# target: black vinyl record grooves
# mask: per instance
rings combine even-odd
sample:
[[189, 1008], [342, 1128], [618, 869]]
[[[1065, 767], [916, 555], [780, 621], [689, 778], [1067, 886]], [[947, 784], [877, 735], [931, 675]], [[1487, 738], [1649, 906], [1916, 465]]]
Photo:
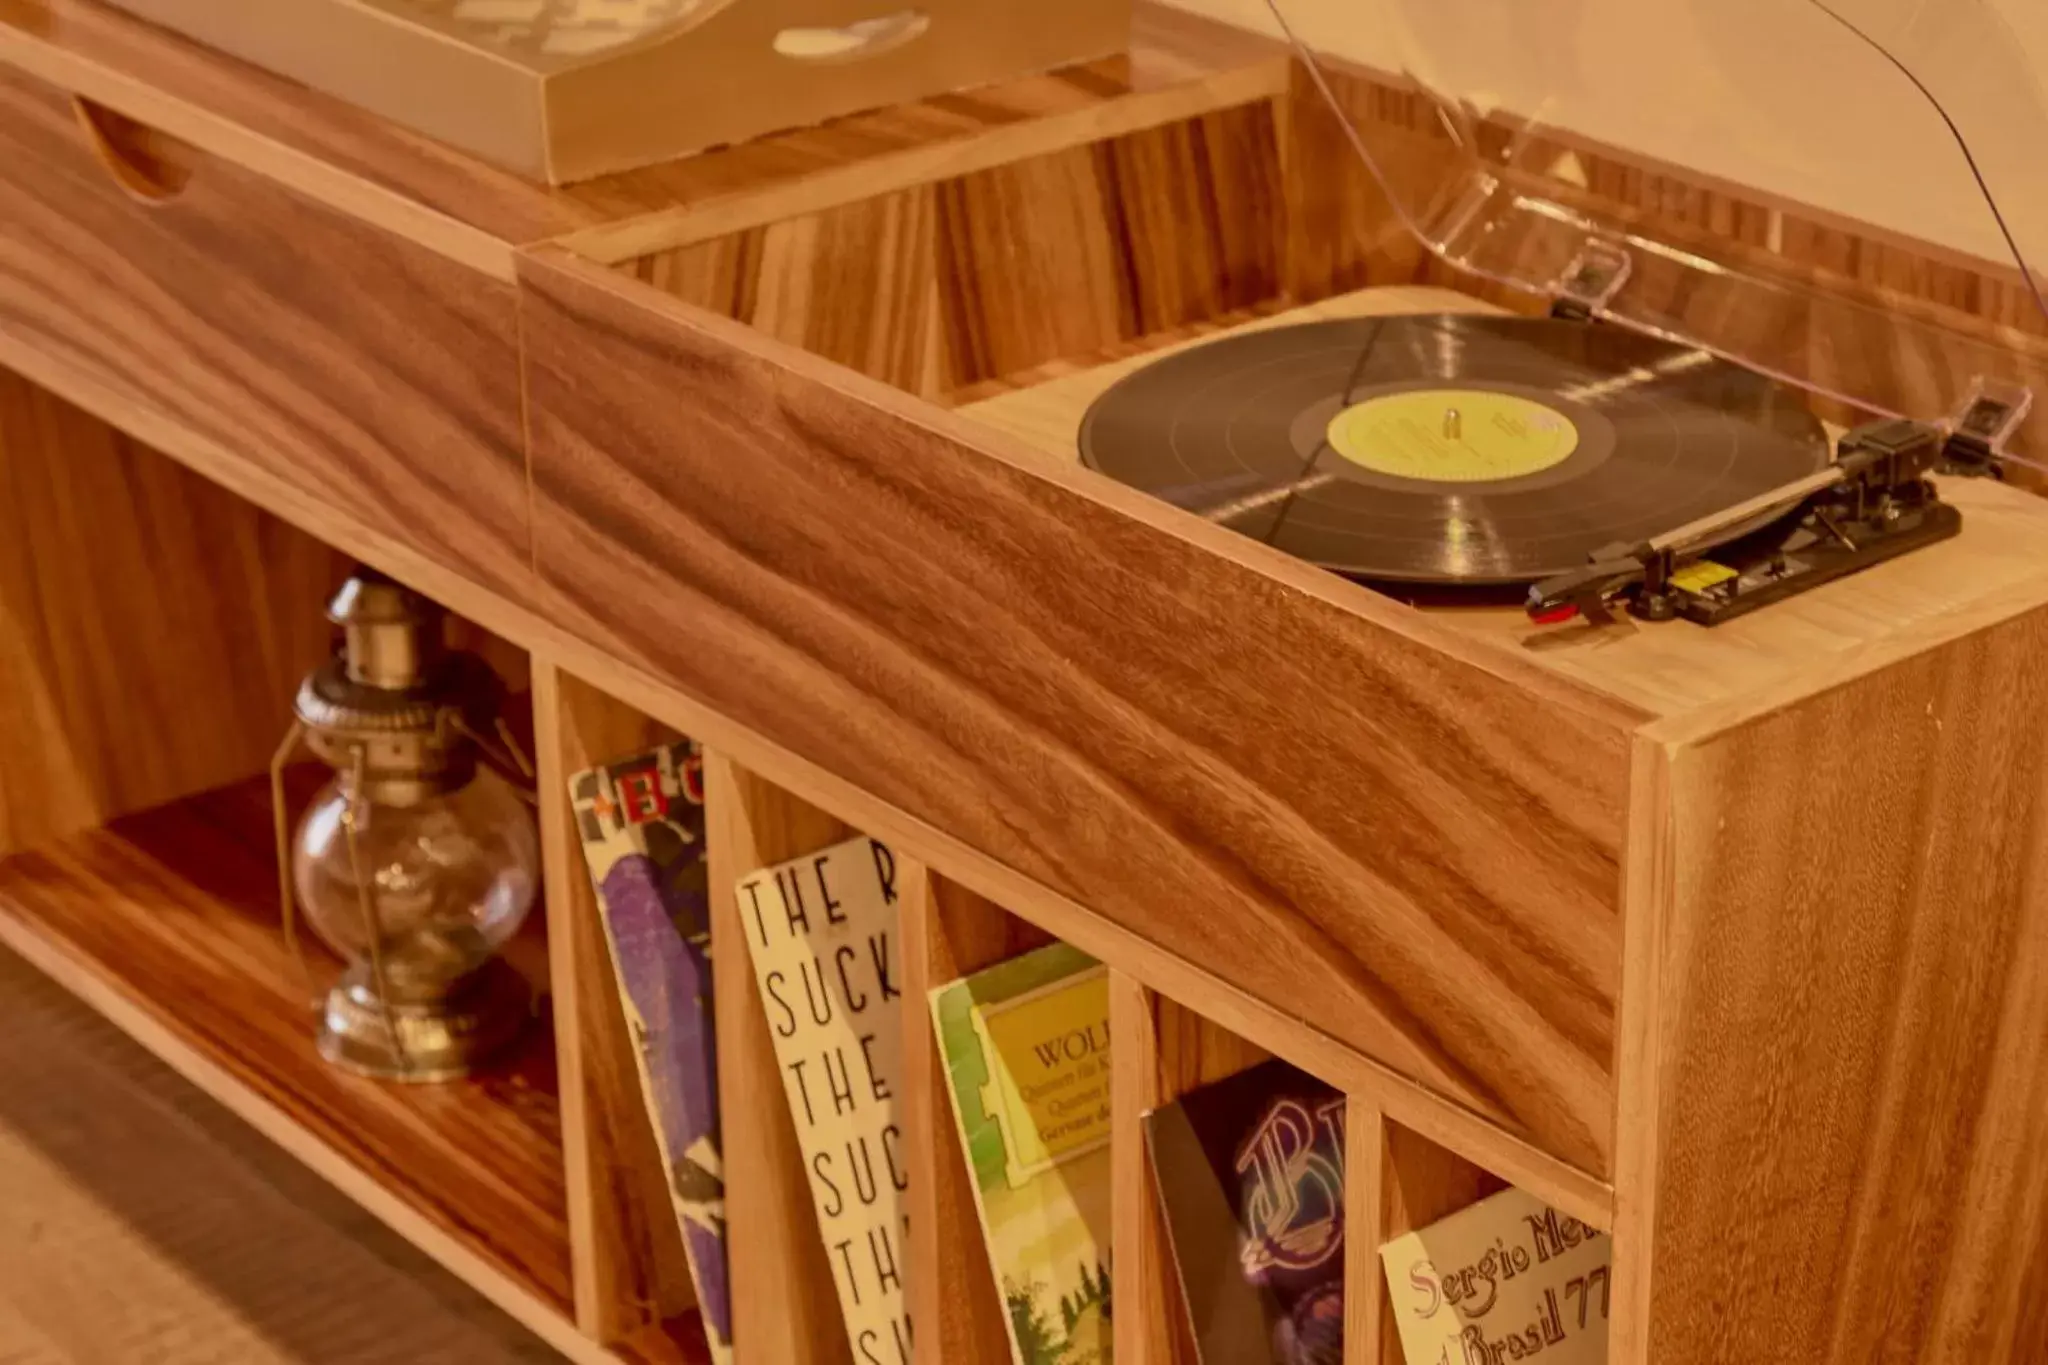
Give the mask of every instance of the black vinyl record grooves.
[[1704, 352], [1610, 326], [1558, 320], [1422, 314], [1309, 323], [1232, 335], [1158, 360], [1118, 382], [1090, 408], [1080, 432], [1080, 453], [1088, 466], [1322, 567], [1367, 579], [1470, 584], [1524, 583], [1583, 566], [1593, 551], [1617, 543], [1633, 545], [1808, 475], [1831, 458], [1825, 431], [1795, 391]]

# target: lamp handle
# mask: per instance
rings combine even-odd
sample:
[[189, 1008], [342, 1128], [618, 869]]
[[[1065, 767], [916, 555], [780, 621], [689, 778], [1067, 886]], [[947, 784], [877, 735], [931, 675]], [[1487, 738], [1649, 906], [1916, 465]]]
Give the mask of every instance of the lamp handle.
[[276, 847], [282, 927], [288, 951], [295, 962], [310, 1001], [317, 1002], [320, 996], [311, 968], [306, 960], [298, 931], [296, 899], [291, 876], [289, 840], [289, 815], [284, 787], [284, 772], [304, 736], [305, 724], [295, 720], [274, 755], [269, 769], [274, 832]]

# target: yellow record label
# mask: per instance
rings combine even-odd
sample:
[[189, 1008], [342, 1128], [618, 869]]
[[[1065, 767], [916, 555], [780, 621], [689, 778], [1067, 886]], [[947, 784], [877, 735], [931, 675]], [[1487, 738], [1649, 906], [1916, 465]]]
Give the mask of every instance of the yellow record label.
[[1579, 445], [1579, 428], [1560, 411], [1530, 398], [1483, 390], [1445, 389], [1407, 392], [1373, 398], [1344, 409], [1333, 418], [1326, 433], [1331, 447], [1353, 463], [1382, 474], [1421, 481], [1464, 483], [1523, 477], [1549, 469], [1569, 458]]
[[1682, 567], [1671, 574], [1669, 580], [1672, 585], [1683, 590], [1696, 593], [1702, 592], [1720, 583], [1738, 577], [1737, 570], [1712, 561], [1701, 559]]

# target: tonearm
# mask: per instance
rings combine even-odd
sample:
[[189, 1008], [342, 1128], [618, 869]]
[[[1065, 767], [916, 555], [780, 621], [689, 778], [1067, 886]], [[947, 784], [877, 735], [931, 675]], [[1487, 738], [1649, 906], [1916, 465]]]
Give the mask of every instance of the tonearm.
[[[1839, 440], [1834, 461], [1819, 471], [1633, 546], [1616, 544], [1594, 552], [1587, 567], [1539, 582], [1529, 591], [1529, 617], [1545, 624], [1580, 617], [1595, 623], [1610, 622], [1617, 604], [1645, 620], [1686, 619], [1709, 626], [1958, 533], [1961, 513], [1941, 499], [1929, 476], [1936, 472], [1995, 476], [2003, 443], [2028, 412], [2026, 391], [1979, 383], [1961, 414], [1944, 426], [1892, 419], [1853, 429]], [[1721, 545], [1738, 528], [1760, 521], [1769, 525]]]

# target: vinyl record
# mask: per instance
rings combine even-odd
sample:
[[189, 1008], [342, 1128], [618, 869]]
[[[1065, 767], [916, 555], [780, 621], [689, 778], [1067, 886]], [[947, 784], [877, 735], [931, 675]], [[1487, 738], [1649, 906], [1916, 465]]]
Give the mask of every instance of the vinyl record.
[[1108, 475], [1326, 568], [1368, 579], [1482, 584], [1525, 583], [1584, 565], [1593, 551], [1619, 542], [1631, 545], [1765, 493], [1820, 468], [1831, 458], [1825, 432], [1796, 392], [1696, 349], [1669, 344], [1617, 327], [1544, 319], [1427, 315], [1348, 319], [1245, 332], [1167, 356], [1115, 384], [1088, 411], [1079, 437], [1083, 460]]

